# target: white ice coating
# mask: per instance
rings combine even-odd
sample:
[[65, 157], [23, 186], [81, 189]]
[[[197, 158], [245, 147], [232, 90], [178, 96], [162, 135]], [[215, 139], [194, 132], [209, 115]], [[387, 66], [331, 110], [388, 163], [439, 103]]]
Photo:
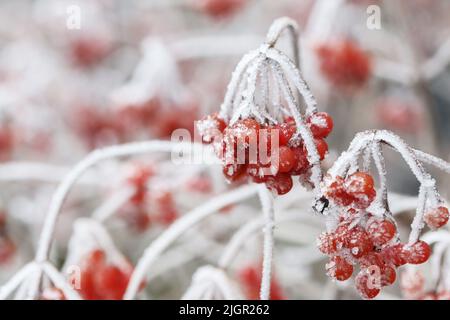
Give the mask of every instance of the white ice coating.
[[223, 270], [208, 265], [199, 268], [192, 277], [192, 283], [184, 294], [181, 300], [241, 300], [245, 298], [234, 283], [229, 278]]

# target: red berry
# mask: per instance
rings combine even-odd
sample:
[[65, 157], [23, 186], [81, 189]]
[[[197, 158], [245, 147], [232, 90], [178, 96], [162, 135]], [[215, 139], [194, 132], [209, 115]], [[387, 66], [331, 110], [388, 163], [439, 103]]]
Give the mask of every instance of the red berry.
[[319, 154], [320, 160], [323, 160], [325, 157], [328, 151], [328, 145], [325, 140], [321, 139], [315, 139], [315, 142], [318, 154]]
[[337, 87], [344, 89], [349, 89], [358, 88], [364, 85], [369, 79], [371, 71], [371, 64], [368, 55], [359, 47], [353, 42], [347, 40], [343, 40], [338, 42], [320, 46], [317, 51], [320, 61], [320, 69], [330, 82]]
[[448, 223], [449, 217], [449, 212], [447, 208], [442, 206], [441, 206], [434, 209], [427, 211], [424, 215], [424, 220], [430, 228], [435, 229], [439, 228], [443, 226]]
[[339, 256], [335, 256], [330, 259], [330, 262], [326, 264], [327, 275], [340, 281], [344, 281], [351, 277], [351, 276], [353, 272], [353, 266], [349, 263], [343, 258]]
[[337, 248], [336, 238], [332, 234], [323, 232], [325, 233], [320, 234], [317, 240], [317, 245], [320, 251], [326, 255], [330, 255], [336, 252]]
[[366, 229], [371, 239], [376, 246], [380, 246], [385, 244], [391, 240], [395, 235], [396, 231], [396, 227], [391, 221], [387, 220], [383, 220], [371, 219], [367, 225]]
[[95, 281], [96, 287], [96, 291], [102, 295], [103, 299], [114, 300], [121, 300], [128, 284], [129, 276], [116, 266], [112, 265], [107, 265], [97, 272]]
[[279, 164], [272, 164], [273, 167], [279, 170], [274, 170], [275, 172], [286, 173], [290, 171], [294, 166], [296, 163], [296, 158], [294, 153], [289, 147], [285, 146], [281, 146], [278, 151], [279, 156], [278, 163]]
[[[243, 284], [246, 295], [249, 300], [255, 300], [259, 299], [260, 288], [261, 280], [261, 270], [252, 266], [248, 266], [241, 270], [238, 276], [241, 284]], [[270, 295], [270, 300], [281, 300], [285, 299], [282, 289], [277, 280], [275, 276], [271, 278]]]
[[349, 249], [351, 254], [356, 258], [360, 258], [373, 250], [373, 244], [368, 235], [366, 231], [361, 228], [357, 226], [348, 231], [348, 236], [344, 244], [345, 247]]
[[324, 177], [325, 187], [325, 196], [331, 200], [339, 206], [349, 206], [354, 200], [352, 196], [347, 193], [344, 184], [344, 180], [342, 177], [338, 176], [334, 178], [329, 176]]
[[201, 0], [198, 4], [199, 9], [203, 10], [203, 11], [212, 16], [218, 18], [230, 15], [238, 10], [245, 4], [245, 0]]
[[215, 138], [221, 136], [221, 133], [226, 129], [226, 124], [223, 119], [219, 118], [217, 114], [213, 114], [207, 116], [201, 120], [196, 123], [198, 129], [204, 143], [209, 143], [213, 142]]
[[287, 193], [292, 189], [293, 183], [292, 179], [290, 175], [285, 173], [280, 173], [275, 176], [269, 176], [266, 181], [265, 183], [267, 188], [272, 191], [277, 193], [279, 195], [283, 195]]
[[384, 260], [388, 264], [392, 264], [397, 267], [401, 266], [407, 263], [407, 255], [404, 249], [404, 244], [402, 243], [398, 243], [391, 246], [384, 248], [381, 252], [381, 254]]
[[278, 130], [279, 138], [279, 142], [280, 146], [284, 146], [288, 144], [291, 138], [296, 131], [296, 126], [289, 123], [283, 123], [273, 127], [273, 129], [277, 129]]
[[307, 155], [302, 146], [298, 147], [295, 147], [291, 148], [292, 153], [293, 152], [295, 159], [293, 168], [291, 170], [291, 175], [300, 175], [304, 173], [308, 170], [309, 166], [309, 162], [307, 158]]
[[358, 274], [355, 279], [355, 282], [356, 288], [360, 294], [364, 299], [372, 299], [378, 295], [380, 291], [380, 289], [377, 285], [377, 280], [373, 278], [372, 277], [367, 270], [361, 270]]
[[395, 282], [396, 278], [396, 273], [395, 269], [389, 266], [386, 266], [382, 269], [380, 283], [381, 281], [381, 286], [387, 286], [391, 285]]
[[361, 172], [357, 172], [347, 177], [344, 185], [346, 192], [354, 198], [354, 205], [360, 209], [364, 209], [368, 207], [374, 199], [376, 195], [376, 192], [374, 188], [374, 181], [371, 175], [367, 173]]
[[420, 240], [419, 241], [410, 246], [408, 246], [404, 248], [406, 255], [407, 262], [411, 264], [420, 264], [426, 262], [429, 258], [431, 254], [431, 249], [429, 245], [425, 242]]
[[225, 164], [223, 168], [223, 173], [228, 180], [232, 182], [242, 178], [246, 170], [246, 165], [240, 164], [236, 164], [230, 163], [232, 164]]
[[312, 114], [307, 120], [307, 124], [308, 124], [312, 133], [315, 138], [326, 138], [331, 132], [333, 128], [333, 121], [331, 117], [328, 113], [324, 112], [319, 112]]
[[380, 268], [380, 269], [384, 268], [385, 264], [383, 257], [380, 253], [373, 251], [368, 253], [358, 260], [361, 266], [361, 268], [369, 268], [375, 266]]
[[270, 171], [270, 167], [264, 166], [266, 167], [261, 166], [257, 164], [249, 164], [247, 167], [246, 172], [252, 179], [253, 182], [257, 183], [261, 183], [265, 182], [270, 175], [267, 171], [271, 172]]

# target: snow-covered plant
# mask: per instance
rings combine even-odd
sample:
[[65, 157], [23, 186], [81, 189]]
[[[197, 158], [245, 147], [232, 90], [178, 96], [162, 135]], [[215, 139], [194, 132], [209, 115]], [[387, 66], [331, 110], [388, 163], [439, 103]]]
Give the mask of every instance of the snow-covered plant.
[[[333, 121], [327, 113], [319, 111], [314, 97], [303, 78], [299, 65], [298, 26], [290, 18], [280, 18], [273, 23], [263, 44], [243, 57], [234, 71], [219, 112], [196, 123], [204, 143], [154, 140], [117, 145], [95, 150], [71, 169], [54, 192], [41, 232], [34, 259], [21, 268], [0, 290], [0, 298], [48, 299], [52, 297], [71, 299], [135, 299], [142, 288], [150, 283], [146, 280], [154, 264], [169, 247], [184, 234], [196, 227], [202, 220], [223, 209], [258, 195], [263, 217], [244, 225], [231, 239], [215, 266], [206, 265], [197, 270], [184, 297], [221, 299], [242, 297], [227, 268], [248, 235], [263, 227], [262, 267], [248, 269], [246, 274], [254, 292], [255, 279], [259, 282], [259, 299], [269, 299], [274, 292], [281, 298], [272, 274], [275, 226], [283, 220], [298, 219], [298, 215], [282, 217], [276, 210], [275, 201], [285, 197], [290, 201], [304, 201], [295, 185], [300, 185], [311, 191], [310, 199], [314, 214], [322, 219], [327, 230], [319, 238], [318, 249], [330, 257], [330, 262], [326, 265], [327, 273], [334, 279], [342, 281], [351, 277], [355, 268], [361, 269], [355, 279], [356, 287], [363, 298], [374, 298], [382, 288], [395, 282], [398, 267], [405, 264], [419, 264], [427, 261], [431, 253], [429, 243], [419, 237], [426, 223], [432, 229], [443, 227], [450, 217], [444, 201], [437, 190], [435, 179], [425, 170], [424, 165], [431, 165], [450, 173], [450, 164], [438, 158], [412, 148], [396, 135], [384, 130], [365, 131], [356, 135], [349, 148], [336, 160], [324, 175], [322, 167], [328, 148], [325, 139], [333, 130]], [[148, 200], [146, 192], [154, 174], [150, 169], [141, 167], [129, 176], [126, 191], [119, 202], [115, 196], [91, 218], [78, 219], [74, 224], [74, 231], [64, 269], [65, 271], [75, 265], [80, 268], [79, 281], [65, 278], [52, 261], [51, 252], [57, 222], [67, 195], [85, 172], [105, 160], [151, 153], [180, 153], [192, 154], [202, 153], [205, 163], [201, 164], [202, 168], [219, 159], [225, 176], [231, 185], [228, 191], [212, 197], [170, 222], [166, 229], [148, 244], [134, 268], [115, 246], [102, 223], [127, 201], [140, 205]], [[416, 214], [412, 222], [408, 240], [402, 242], [394, 215], [391, 211], [385, 162], [383, 153], [385, 147], [398, 151], [420, 184]], [[275, 47], [284, 31], [289, 31], [293, 59]], [[124, 92], [129, 95], [129, 88], [142, 93], [142, 75], [135, 74], [134, 80]], [[371, 172], [372, 161], [376, 169], [378, 188]], [[143, 95], [138, 103], [152, 97]], [[76, 281], [80, 286], [70, 286]]]

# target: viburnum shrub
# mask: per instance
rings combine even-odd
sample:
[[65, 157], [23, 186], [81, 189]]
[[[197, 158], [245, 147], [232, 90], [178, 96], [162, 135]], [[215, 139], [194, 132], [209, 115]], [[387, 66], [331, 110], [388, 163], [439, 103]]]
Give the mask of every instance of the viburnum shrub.
[[[193, 276], [192, 285], [186, 292], [187, 297], [215, 297], [214, 293], [219, 292], [221, 297], [236, 297], [230, 288], [232, 281], [227, 276], [231, 262], [250, 234], [264, 227], [261, 273], [254, 267], [243, 269], [240, 278], [248, 297], [264, 299], [284, 297], [272, 276], [275, 218], [274, 198], [284, 194], [293, 195], [293, 183], [299, 183], [312, 193], [314, 212], [323, 219], [326, 230], [318, 238], [318, 249], [330, 258], [324, 269], [333, 280], [344, 281], [354, 276], [355, 287], [361, 296], [368, 299], [376, 297], [382, 288], [393, 284], [396, 280], [399, 267], [423, 264], [430, 258], [432, 240], [420, 236], [424, 227], [441, 228], [448, 222], [449, 214], [446, 204], [438, 192], [435, 179], [423, 168], [427, 164], [450, 173], [450, 164], [441, 159], [412, 148], [396, 135], [386, 130], [371, 130], [358, 133], [345, 151], [332, 164], [324, 175], [321, 165], [328, 149], [325, 139], [333, 130], [333, 121], [327, 113], [318, 111], [315, 99], [299, 71], [297, 24], [288, 18], [280, 18], [273, 23], [263, 44], [243, 57], [234, 71], [219, 112], [208, 116], [197, 123], [204, 144], [195, 142], [153, 140], [111, 146], [93, 151], [67, 174], [54, 193], [43, 225], [34, 260], [24, 265], [0, 290], [0, 298], [5, 299], [15, 292], [17, 296], [32, 299], [49, 298], [48, 291], [61, 290], [60, 299], [134, 299], [143, 287], [152, 267], [166, 249], [205, 218], [258, 194], [263, 216], [240, 228], [231, 238], [216, 266], [201, 267]], [[72, 287], [51, 262], [50, 256], [57, 220], [69, 192], [84, 172], [103, 160], [155, 152], [195, 154], [202, 151], [204, 172], [213, 175], [209, 161], [220, 161], [226, 179], [235, 185], [226, 192], [211, 198], [182, 215], [178, 213], [174, 198], [176, 192], [155, 183], [161, 170], [137, 166], [123, 184], [126, 192], [114, 195], [90, 217], [76, 218], [63, 269], [68, 271], [78, 266], [81, 272], [80, 287]], [[103, 223], [108, 214], [122, 208], [123, 203], [144, 210], [148, 207], [158, 208], [157, 220], [168, 226], [147, 246], [133, 268], [116, 247]], [[416, 212], [408, 239], [402, 239], [394, 216], [390, 209], [390, 195], [388, 191], [384, 147], [399, 153], [419, 183]], [[336, 47], [321, 49], [323, 70], [336, 85], [359, 86], [370, 76], [370, 61], [359, 49], [346, 42]], [[284, 29], [290, 33], [294, 55], [293, 61], [275, 46]], [[197, 232], [190, 232], [188, 238], [195, 238]], [[177, 180], [169, 182], [177, 186]]]

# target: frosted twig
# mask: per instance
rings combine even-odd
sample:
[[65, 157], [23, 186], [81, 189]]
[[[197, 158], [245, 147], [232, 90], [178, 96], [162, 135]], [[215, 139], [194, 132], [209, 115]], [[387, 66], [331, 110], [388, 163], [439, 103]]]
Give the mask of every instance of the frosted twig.
[[424, 226], [423, 217], [425, 209], [426, 199], [428, 191], [426, 187], [423, 185], [421, 185], [419, 191], [418, 200], [418, 204], [419, 204], [416, 211], [416, 214], [411, 225], [411, 230], [408, 241], [408, 244], [411, 245], [417, 242], [419, 238], [420, 234], [420, 232]]
[[306, 105], [306, 109], [305, 114], [307, 116], [317, 111], [317, 103], [311, 91], [305, 81], [302, 77], [300, 72], [293, 63], [285, 54], [278, 50], [274, 48], [269, 48], [267, 51], [267, 57], [277, 62], [286, 73], [293, 83], [303, 98]]
[[66, 298], [70, 299], [71, 300], [81, 300], [81, 298], [77, 292], [70, 286], [64, 277], [62, 277], [58, 270], [51, 264], [45, 261], [42, 265], [43, 272], [46, 274], [57, 288], [61, 289]]
[[287, 17], [283, 17], [275, 20], [272, 24], [267, 34], [266, 38], [266, 42], [270, 47], [274, 47], [276, 43], [281, 35], [281, 33], [285, 30], [289, 31], [292, 49], [293, 51], [293, 58], [296, 68], [300, 70], [300, 62], [299, 49], [298, 36], [299, 38], [298, 29], [298, 24], [293, 20]]
[[387, 182], [386, 177], [386, 173], [385, 162], [383, 154], [382, 149], [379, 143], [373, 143], [372, 146], [372, 151], [374, 162], [378, 172], [380, 185], [381, 195], [380, 199], [384, 209], [389, 212], [388, 197]]
[[273, 249], [274, 243], [273, 234], [275, 225], [274, 216], [273, 198], [271, 194], [264, 185], [258, 185], [258, 192], [262, 207], [263, 212], [265, 217], [264, 235], [263, 261], [260, 294], [260, 300], [270, 300], [270, 290], [272, 271], [272, 267]]
[[280, 70], [280, 66], [273, 62], [272, 68], [276, 76], [278, 81], [289, 107], [291, 114], [294, 118], [297, 127], [297, 131], [303, 139], [307, 150], [309, 162], [312, 164], [312, 174], [311, 179], [313, 182], [315, 187], [314, 190], [316, 194], [320, 194], [320, 183], [322, 179], [322, 173], [320, 165], [320, 159], [312, 134], [305, 124], [301, 115], [296, 106], [295, 101], [286, 79], [285, 79], [284, 75]]
[[225, 120], [229, 120], [229, 110], [232, 105], [236, 95], [238, 86], [241, 79], [247, 67], [259, 54], [259, 49], [252, 51], [245, 55], [240, 61], [233, 72], [232, 76], [227, 88], [224, 100], [220, 108], [219, 116]]
[[23, 267], [10, 278], [7, 283], [3, 284], [1, 288], [0, 289], [0, 300], [5, 300], [23, 281], [32, 273], [37, 270], [37, 264], [33, 262], [27, 264]]
[[256, 185], [247, 185], [233, 190], [220, 196], [213, 198], [189, 212], [177, 220], [161, 235], [148, 246], [139, 260], [129, 282], [124, 298], [126, 301], [134, 298], [143, 279], [151, 266], [162, 252], [182, 234], [187, 230], [205, 218], [214, 213], [218, 210], [230, 204], [238, 202], [254, 195], [257, 191]]

